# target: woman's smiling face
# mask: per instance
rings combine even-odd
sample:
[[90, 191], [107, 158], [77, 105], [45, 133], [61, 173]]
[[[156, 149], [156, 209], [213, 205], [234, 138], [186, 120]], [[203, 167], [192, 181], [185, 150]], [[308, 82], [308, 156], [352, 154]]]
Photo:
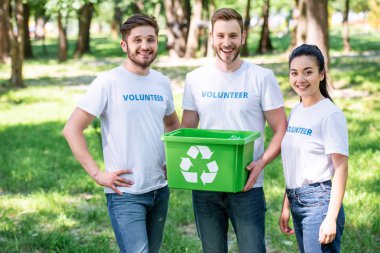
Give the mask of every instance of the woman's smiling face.
[[306, 99], [318, 99], [321, 95], [319, 87], [320, 81], [324, 79], [324, 71], [320, 71], [318, 65], [316, 58], [313, 56], [302, 55], [297, 57], [292, 60], [290, 64], [289, 81], [292, 87], [297, 94], [301, 97], [303, 101]]

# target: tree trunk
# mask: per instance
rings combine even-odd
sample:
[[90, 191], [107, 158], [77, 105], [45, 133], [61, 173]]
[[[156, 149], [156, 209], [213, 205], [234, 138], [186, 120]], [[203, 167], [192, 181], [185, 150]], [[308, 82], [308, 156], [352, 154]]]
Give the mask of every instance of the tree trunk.
[[298, 1], [297, 14], [297, 21], [296, 38], [296, 42], [295, 46], [298, 46], [302, 44], [306, 43], [307, 20], [306, 9], [306, 0], [300, 0]]
[[133, 13], [143, 13], [144, 7], [143, 2], [140, 0], [135, 0], [133, 3], [132, 1], [130, 5], [129, 5], [132, 10]]
[[290, 23], [289, 28], [290, 26], [290, 31], [291, 41], [289, 45], [288, 51], [290, 51], [297, 46], [297, 33], [299, 14], [298, 10], [299, 0], [295, 0], [291, 15], [292, 23]]
[[9, 57], [10, 48], [9, 27], [9, 0], [0, 0], [0, 63], [5, 63]]
[[[207, 34], [207, 57], [214, 57], [215, 55], [215, 53], [213, 49], [212, 39], [210, 38], [209, 34], [210, 33], [212, 28], [211, 25], [211, 21], [209, 23], [209, 30], [208, 28], [209, 33]], [[214, 0], [209, 0], [209, 7], [208, 11], [209, 19], [207, 20], [211, 20], [211, 18], [215, 11], [215, 9], [216, 9]]]
[[155, 5], [153, 15], [155, 17], [159, 17], [161, 10], [161, 3], [159, 2], [158, 1]]
[[270, 0], [265, 0], [263, 8], [262, 16], [263, 18], [263, 22], [260, 40], [259, 42], [258, 53], [265, 53], [273, 50], [273, 47], [270, 39], [269, 24], [269, 14], [270, 4]]
[[343, 43], [344, 51], [346, 53], [351, 51], [351, 48], [349, 38], [349, 27], [348, 23], [349, 11], [349, 0], [345, 0], [345, 8], [343, 12], [342, 32]]
[[45, 16], [43, 17], [37, 17], [35, 21], [36, 24], [35, 35], [36, 40], [41, 40], [42, 42], [42, 46], [43, 54], [46, 55], [48, 54], [47, 49], [45, 43], [45, 27], [47, 19], [47, 17]]
[[23, 6], [24, 18], [23, 22], [24, 30], [24, 57], [27, 58], [32, 58], [33, 56], [32, 48], [31, 43], [29, 31], [29, 26], [30, 10], [30, 6], [28, 3], [24, 3]]
[[79, 11], [78, 15], [79, 25], [78, 38], [76, 48], [76, 50], [74, 54], [74, 58], [78, 58], [80, 57], [85, 53], [90, 52], [90, 29], [93, 12], [94, 8], [93, 3], [85, 3]]
[[62, 16], [60, 12], [58, 12], [58, 18], [57, 16], [58, 22], [58, 34], [59, 32], [58, 39], [58, 58], [59, 62], [63, 62], [67, 60], [67, 54], [68, 46], [66, 32], [66, 25], [65, 27], [62, 23]]
[[192, 12], [191, 4], [191, 0], [182, 0], [180, 2], [182, 6], [185, 18], [185, 25], [186, 23], [185, 29], [186, 27], [185, 31], [186, 41], [187, 41], [189, 31], [189, 27], [191, 20], [191, 10]]
[[[22, 0], [13, 0], [10, 6], [12, 9], [12, 15], [9, 19], [9, 36], [11, 44], [11, 77], [10, 82], [12, 86], [17, 87], [25, 87], [23, 79], [23, 71], [24, 49], [24, 25], [23, 5]], [[12, 19], [16, 26], [14, 30], [14, 26], [13, 28]], [[7, 4], [9, 7], [9, 0], [7, 0]]]
[[319, 47], [323, 54], [325, 59], [325, 65], [327, 80], [332, 86], [332, 81], [329, 72], [329, 60], [328, 25], [328, 11], [327, 0], [306, 0], [307, 22], [307, 32], [306, 43], [315, 45]]
[[250, 16], [250, 12], [251, 0], [247, 0], [246, 13], [244, 23], [244, 30], [246, 33], [246, 39], [245, 43], [242, 47], [242, 50], [241, 55], [244, 56], [249, 56], [248, 43], [248, 38], [250, 25], [250, 21], [251, 17]]
[[[185, 55], [187, 38], [188, 29], [188, 25], [187, 18], [188, 16], [185, 9], [181, 4], [181, 0], [164, 0], [164, 4], [165, 8], [167, 25], [167, 47], [169, 50], [169, 57], [182, 57]], [[186, 3], [190, 0], [186, 0], [185, 3], [186, 8], [191, 5]]]
[[111, 35], [113, 39], [117, 39], [119, 34], [119, 29], [123, 21], [122, 20], [122, 12], [120, 6], [120, 1], [122, 0], [114, 0], [114, 11], [113, 18], [111, 24]]
[[185, 57], [190, 58], [195, 58], [196, 56], [196, 52], [198, 48], [199, 44], [198, 42], [199, 40], [199, 25], [201, 21], [202, 9], [202, 0], [196, 0], [196, 1], [193, 7], [192, 14], [192, 18], [191, 18], [189, 30], [187, 42], [186, 51]]

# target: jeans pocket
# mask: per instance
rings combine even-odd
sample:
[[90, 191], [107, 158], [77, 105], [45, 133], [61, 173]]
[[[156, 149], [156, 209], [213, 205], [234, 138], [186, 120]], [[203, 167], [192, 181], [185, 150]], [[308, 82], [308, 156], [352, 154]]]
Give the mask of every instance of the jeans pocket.
[[312, 207], [319, 206], [321, 202], [320, 201], [318, 194], [314, 192], [308, 192], [310, 193], [305, 193], [297, 195], [296, 198], [299, 205], [308, 207]]

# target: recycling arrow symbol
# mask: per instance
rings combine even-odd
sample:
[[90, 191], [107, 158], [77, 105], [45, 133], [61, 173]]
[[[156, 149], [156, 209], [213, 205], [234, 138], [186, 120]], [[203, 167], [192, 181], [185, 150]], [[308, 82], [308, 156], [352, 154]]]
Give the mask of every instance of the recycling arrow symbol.
[[[198, 172], [191, 172], [190, 170], [193, 165], [190, 158], [195, 159], [211, 160], [212, 153], [208, 146], [191, 146], [187, 152], [188, 157], [182, 157], [181, 163], [180, 165], [181, 171], [186, 181], [190, 183], [198, 183]], [[201, 176], [200, 174], [200, 179], [204, 185], [207, 183], [212, 183], [214, 180], [218, 171], [218, 166], [216, 161], [211, 161], [206, 164], [208, 170], [203, 170]]]

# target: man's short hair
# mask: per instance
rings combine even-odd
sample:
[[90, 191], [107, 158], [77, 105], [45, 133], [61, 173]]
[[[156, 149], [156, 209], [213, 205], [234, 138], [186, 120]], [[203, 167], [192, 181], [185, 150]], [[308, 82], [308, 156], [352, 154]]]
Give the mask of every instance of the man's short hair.
[[239, 25], [241, 29], [241, 34], [243, 31], [243, 20], [241, 15], [235, 10], [231, 8], [221, 8], [214, 13], [211, 19], [212, 29], [213, 32], [214, 25], [217, 20], [223, 20], [225, 21], [234, 20], [238, 21]]
[[154, 16], [150, 16], [143, 14], [134, 14], [125, 21], [120, 27], [120, 31], [123, 41], [130, 34], [131, 30], [137, 27], [144, 26], [150, 26], [154, 28], [155, 30], [156, 35], [158, 36], [158, 34], [159, 28], [156, 20]]

